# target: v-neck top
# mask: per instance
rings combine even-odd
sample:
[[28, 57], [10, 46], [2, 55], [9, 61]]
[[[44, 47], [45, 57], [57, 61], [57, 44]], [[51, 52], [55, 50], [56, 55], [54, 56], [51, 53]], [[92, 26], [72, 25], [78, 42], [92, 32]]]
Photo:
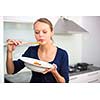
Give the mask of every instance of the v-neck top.
[[[57, 51], [53, 61], [47, 63], [54, 64], [56, 64], [58, 73], [62, 76], [63, 76], [67, 83], [68, 81], [69, 83], [69, 62], [68, 55], [67, 51], [64, 50], [58, 47], [57, 46]], [[51, 72], [49, 72], [45, 74], [44, 74], [37, 72], [32, 71], [32, 77], [30, 81], [32, 83], [55, 83], [57, 82], [55, 78], [54, 77]], [[24, 57], [28, 57], [32, 58], [40, 60], [39, 59], [38, 54], [38, 50], [39, 46], [30, 46], [25, 52], [22, 56]], [[13, 61], [14, 63], [14, 73], [12, 74], [16, 73], [25, 67], [24, 62], [22, 60], [18, 59], [19, 60]]]

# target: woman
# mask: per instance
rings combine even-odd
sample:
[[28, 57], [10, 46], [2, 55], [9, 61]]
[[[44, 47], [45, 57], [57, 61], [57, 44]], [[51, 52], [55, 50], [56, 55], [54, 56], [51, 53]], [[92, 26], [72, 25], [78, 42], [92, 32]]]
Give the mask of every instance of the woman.
[[[68, 61], [68, 55], [66, 51], [53, 45], [52, 37], [54, 34], [52, 23], [47, 19], [45, 18], [40, 18], [35, 22], [33, 26], [34, 28], [35, 33], [35, 37], [38, 43], [39, 41], [40, 43], [40, 45], [36, 46], [30, 46], [22, 56], [27, 57], [29, 57], [37, 59], [48, 62], [54, 65], [52, 66], [54, 67], [45, 70], [43, 73], [33, 72], [32, 70], [32, 77], [30, 82], [35, 83], [57, 83], [55, 82], [62, 83], [69, 82], [69, 77], [68, 72], [69, 74]], [[7, 63], [6, 61], [7, 66], [7, 70], [8, 74], [12, 74], [16, 73], [25, 67], [24, 62], [19, 59], [16, 61], [11, 60], [13, 59], [12, 54], [15, 49], [15, 47], [21, 44], [23, 42], [16, 40], [8, 40], [7, 43], [8, 43], [7, 48]]]

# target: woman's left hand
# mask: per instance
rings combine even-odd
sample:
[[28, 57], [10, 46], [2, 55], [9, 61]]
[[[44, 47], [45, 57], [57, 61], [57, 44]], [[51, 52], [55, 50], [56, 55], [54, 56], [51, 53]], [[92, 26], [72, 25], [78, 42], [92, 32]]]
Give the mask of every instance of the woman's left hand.
[[59, 74], [57, 70], [57, 65], [55, 64], [54, 63], [52, 68], [48, 68], [42, 73], [45, 74], [49, 72], [51, 72], [54, 77], [58, 83], [65, 83], [65, 81], [64, 77]]
[[46, 68], [44, 72], [42, 73], [45, 74], [49, 72], [53, 73], [57, 71], [57, 68], [56, 63], [55, 65], [54, 63], [52, 68]]

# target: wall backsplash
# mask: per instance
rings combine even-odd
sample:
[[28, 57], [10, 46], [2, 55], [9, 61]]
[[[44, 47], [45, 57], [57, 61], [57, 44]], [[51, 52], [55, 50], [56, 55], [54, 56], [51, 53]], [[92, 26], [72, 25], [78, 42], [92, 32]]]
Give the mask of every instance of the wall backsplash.
[[34, 35], [33, 34], [34, 32], [32, 28], [32, 23], [18, 23], [12, 22], [14, 23], [9, 22], [5, 22], [4, 25], [4, 42], [6, 42], [6, 40], [10, 38], [11, 39], [16, 39], [26, 41], [35, 41]]

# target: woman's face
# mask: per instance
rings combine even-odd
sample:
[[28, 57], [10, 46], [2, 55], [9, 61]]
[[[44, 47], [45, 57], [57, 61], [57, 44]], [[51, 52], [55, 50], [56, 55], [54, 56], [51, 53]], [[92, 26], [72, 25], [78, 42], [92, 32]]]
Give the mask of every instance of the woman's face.
[[48, 24], [41, 22], [37, 22], [34, 26], [35, 36], [36, 40], [42, 44], [45, 44], [50, 42], [51, 40], [52, 35], [53, 37], [53, 31], [51, 31], [50, 26]]

